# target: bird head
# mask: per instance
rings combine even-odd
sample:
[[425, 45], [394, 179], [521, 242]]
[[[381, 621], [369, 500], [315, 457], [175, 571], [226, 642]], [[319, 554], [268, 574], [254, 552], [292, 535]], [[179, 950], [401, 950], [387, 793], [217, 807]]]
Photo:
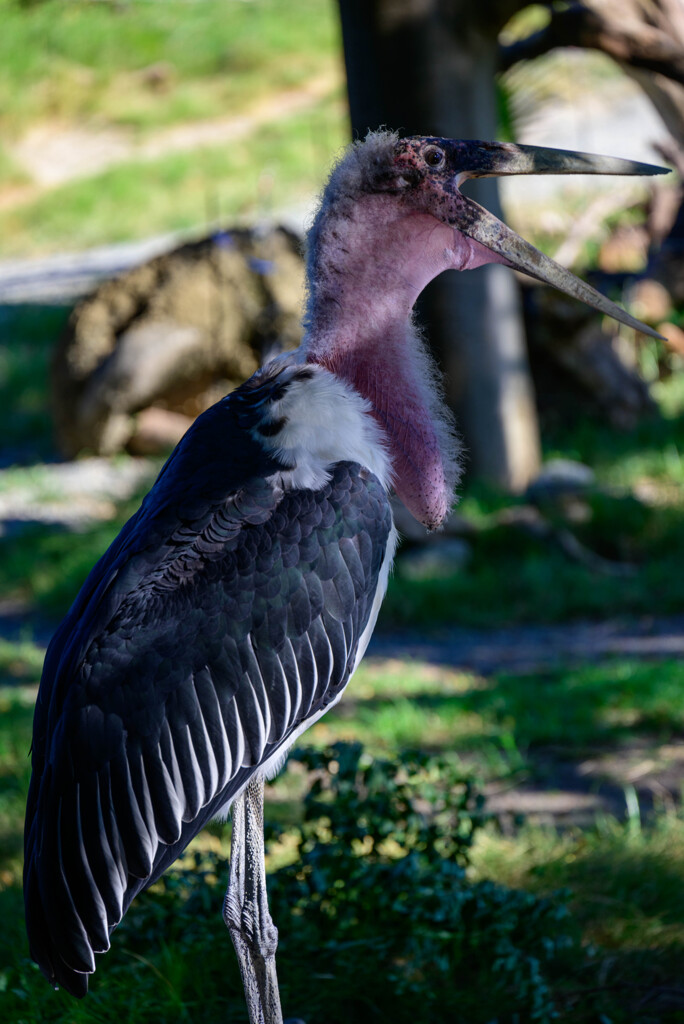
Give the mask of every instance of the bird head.
[[[431, 137], [399, 138], [395, 133], [371, 133], [363, 143], [357, 143], [339, 166], [338, 187], [346, 191], [392, 201], [394, 208], [413, 218], [428, 218], [433, 222], [429, 249], [440, 249], [441, 266], [434, 267], [436, 253], [424, 260], [428, 275], [446, 269], [466, 270], [491, 262], [502, 263], [554, 287], [625, 324], [655, 337], [661, 336], [534, 247], [479, 204], [460, 191], [466, 179], [498, 176], [544, 174], [656, 175], [668, 173], [668, 169], [627, 159], [533, 146]], [[438, 224], [448, 229], [435, 233]]]
[[460, 190], [467, 178], [520, 174], [661, 174], [667, 169], [622, 159], [538, 147], [426, 137], [401, 138], [391, 132], [377, 132], [350, 146], [331, 174], [309, 236], [306, 356], [348, 380], [371, 404], [374, 415], [385, 431], [393, 461], [396, 491], [416, 518], [431, 528], [441, 523], [450, 508], [459, 466], [450, 419], [435, 385], [435, 376], [411, 322], [411, 310], [420, 292], [434, 277], [448, 269], [467, 270], [489, 263], [505, 264], [553, 286], [632, 327], [658, 337], [655, 332], [527, 242]]

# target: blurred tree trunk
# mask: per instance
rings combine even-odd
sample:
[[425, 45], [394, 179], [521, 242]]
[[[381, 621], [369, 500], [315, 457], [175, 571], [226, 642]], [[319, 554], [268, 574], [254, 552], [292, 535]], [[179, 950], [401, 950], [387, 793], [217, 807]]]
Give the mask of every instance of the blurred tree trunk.
[[[464, 0], [339, 0], [345, 53], [353, 135], [362, 139], [368, 130], [384, 125], [409, 135], [494, 139], [497, 133], [495, 79], [498, 57], [497, 37], [501, 27], [524, 3], [517, 0], [481, 0], [477, 5]], [[525, 343], [520, 299], [514, 278], [508, 269], [496, 264], [471, 272], [445, 274], [430, 286], [421, 305], [422, 319], [428, 322], [430, 341], [446, 375], [448, 400], [456, 412], [470, 453], [470, 467], [476, 475], [511, 490], [522, 490], [537, 473], [540, 462], [539, 430]], [[498, 216], [502, 216], [496, 179], [482, 179], [468, 184], [468, 193]]]

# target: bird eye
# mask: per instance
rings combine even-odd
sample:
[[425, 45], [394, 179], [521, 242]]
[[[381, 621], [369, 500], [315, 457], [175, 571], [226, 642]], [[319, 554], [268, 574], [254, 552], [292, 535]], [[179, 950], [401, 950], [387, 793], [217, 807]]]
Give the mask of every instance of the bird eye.
[[423, 152], [423, 157], [427, 165], [432, 169], [438, 169], [445, 163], [445, 154], [443, 150], [435, 145], [429, 145]]

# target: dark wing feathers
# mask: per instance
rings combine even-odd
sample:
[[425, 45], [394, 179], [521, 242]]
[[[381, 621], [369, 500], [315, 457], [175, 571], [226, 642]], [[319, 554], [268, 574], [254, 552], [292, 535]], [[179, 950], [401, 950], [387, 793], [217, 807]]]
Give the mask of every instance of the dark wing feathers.
[[237, 461], [238, 473], [226, 482], [225, 457], [211, 459], [210, 433], [200, 418], [194, 443], [181, 443], [143, 505], [93, 571], [48, 652], [34, 725], [33, 774], [27, 810], [25, 883], [27, 923], [32, 953], [50, 979], [83, 996], [94, 953], [108, 948], [110, 934], [136, 893], [160, 876], [202, 826], [228, 804], [258, 766], [274, 756], [298, 727], [333, 701], [349, 678], [361, 634], [368, 621], [391, 526], [388, 502], [379, 482], [356, 464], [337, 464], [329, 483], [319, 491], [279, 491], [268, 478], [274, 468], [257, 444]]

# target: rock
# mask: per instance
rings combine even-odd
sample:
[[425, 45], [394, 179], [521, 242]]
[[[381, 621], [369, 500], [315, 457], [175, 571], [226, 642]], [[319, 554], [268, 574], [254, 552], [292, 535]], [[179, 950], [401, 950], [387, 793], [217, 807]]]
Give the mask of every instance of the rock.
[[257, 370], [266, 353], [298, 346], [304, 285], [304, 266], [299, 237], [282, 227], [260, 230], [230, 229], [165, 253], [101, 285], [74, 310], [55, 353], [52, 380], [53, 404], [58, 445], [68, 458], [84, 450], [109, 455], [124, 448], [140, 450], [149, 442], [134, 438], [143, 421], [135, 414], [154, 406], [192, 419]]
[[397, 564], [398, 571], [401, 576], [412, 581], [445, 578], [452, 576], [463, 569], [471, 557], [471, 547], [465, 540], [457, 538], [443, 538], [423, 547], [416, 547], [401, 554]]
[[183, 436], [193, 421], [190, 417], [168, 410], [155, 407], [151, 407], [141, 411], [136, 417], [135, 430], [128, 446], [131, 454], [143, 456], [162, 454], [171, 451]]
[[538, 502], [545, 499], [576, 494], [589, 490], [595, 485], [595, 474], [589, 466], [574, 460], [558, 458], [549, 460], [543, 465], [539, 474], [529, 485], [526, 492], [526, 497], [533, 502]]
[[177, 77], [176, 70], [173, 64], [167, 61], [158, 61], [141, 69], [137, 72], [137, 76], [140, 82], [152, 92], [161, 93], [168, 92], [174, 84]]

